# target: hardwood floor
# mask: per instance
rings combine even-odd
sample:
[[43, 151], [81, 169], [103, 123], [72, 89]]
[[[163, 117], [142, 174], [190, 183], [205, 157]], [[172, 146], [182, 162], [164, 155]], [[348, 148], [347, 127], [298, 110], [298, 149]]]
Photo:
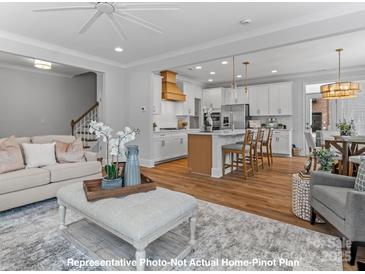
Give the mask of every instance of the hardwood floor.
[[[291, 176], [303, 168], [306, 158], [300, 157], [285, 158], [283, 157], [274, 157], [274, 166], [269, 169], [266, 163], [264, 170], [245, 180], [239, 171], [225, 175], [222, 179], [216, 179], [206, 176], [193, 174], [188, 171], [187, 163], [187, 159], [179, 160], [159, 165], [152, 169], [144, 168], [142, 170], [144, 174], [154, 180], [162, 187], [190, 194], [199, 199], [238, 209], [266, 217], [320, 232], [338, 236], [338, 232], [329, 224], [317, 224], [313, 226], [306, 222], [296, 217], [291, 210]], [[345, 263], [344, 270], [355, 270], [357, 269]], [[363, 257], [361, 250], [359, 250], [360, 256]]]

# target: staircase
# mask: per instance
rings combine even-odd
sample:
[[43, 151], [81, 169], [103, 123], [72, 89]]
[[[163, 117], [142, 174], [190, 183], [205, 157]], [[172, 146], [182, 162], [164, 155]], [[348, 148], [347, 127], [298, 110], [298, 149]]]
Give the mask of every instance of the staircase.
[[72, 135], [76, 138], [81, 138], [85, 150], [98, 150], [98, 140], [94, 134], [89, 133], [89, 125], [90, 121], [95, 120], [93, 121], [98, 121], [98, 108], [99, 104], [97, 101], [96, 103], [77, 119], [76, 120], [72, 120], [71, 123]]

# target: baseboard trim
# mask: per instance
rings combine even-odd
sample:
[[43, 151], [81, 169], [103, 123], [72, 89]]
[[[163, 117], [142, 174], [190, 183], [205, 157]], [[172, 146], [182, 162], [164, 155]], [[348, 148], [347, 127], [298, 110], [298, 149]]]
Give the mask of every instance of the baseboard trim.
[[154, 161], [155, 160], [147, 159], [140, 159], [140, 165], [144, 167], [151, 168], [153, 168], [155, 166]]

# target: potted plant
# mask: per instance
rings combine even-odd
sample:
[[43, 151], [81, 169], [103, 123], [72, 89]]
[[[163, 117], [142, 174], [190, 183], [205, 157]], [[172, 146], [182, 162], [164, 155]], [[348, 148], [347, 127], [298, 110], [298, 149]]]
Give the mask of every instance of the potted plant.
[[[106, 176], [102, 180], [102, 189], [109, 189], [123, 186], [123, 182], [122, 173], [119, 167], [119, 162], [125, 154], [126, 150], [125, 144], [135, 139], [136, 135], [140, 131], [137, 129], [130, 129], [129, 127], [125, 127], [124, 131], [118, 131], [113, 138], [112, 131], [111, 127], [105, 125], [101, 122], [91, 121], [90, 124], [89, 132], [93, 134], [98, 138], [102, 137], [102, 141], [106, 143], [107, 156], [106, 154], [106, 164], [104, 169]], [[116, 157], [116, 161], [114, 163], [112, 160], [113, 156]]]
[[320, 166], [319, 169], [321, 171], [329, 172], [332, 170], [334, 163], [335, 165], [335, 159], [334, 161], [335, 154], [331, 151], [327, 149], [323, 148], [319, 150], [315, 150], [312, 154], [313, 156], [317, 158], [317, 161]]
[[352, 120], [349, 122], [345, 121], [347, 120], [345, 118], [344, 120], [337, 123], [336, 122], [336, 126], [340, 131], [340, 135], [343, 136], [350, 136], [354, 134], [355, 128], [354, 121]]

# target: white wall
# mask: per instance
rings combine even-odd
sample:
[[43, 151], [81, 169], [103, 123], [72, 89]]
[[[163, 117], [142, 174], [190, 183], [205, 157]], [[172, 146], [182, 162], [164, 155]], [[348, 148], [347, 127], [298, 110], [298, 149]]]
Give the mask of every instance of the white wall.
[[49, 73], [42, 73], [11, 68], [0, 67], [0, 136], [5, 137], [13, 134], [17, 136], [30, 136], [46, 134], [71, 134], [70, 121], [77, 118], [82, 114], [96, 102], [96, 77], [95, 73], [84, 74], [73, 78]]

